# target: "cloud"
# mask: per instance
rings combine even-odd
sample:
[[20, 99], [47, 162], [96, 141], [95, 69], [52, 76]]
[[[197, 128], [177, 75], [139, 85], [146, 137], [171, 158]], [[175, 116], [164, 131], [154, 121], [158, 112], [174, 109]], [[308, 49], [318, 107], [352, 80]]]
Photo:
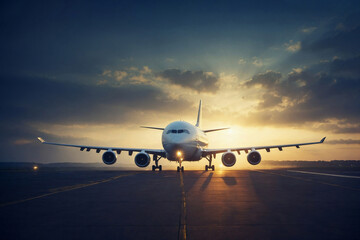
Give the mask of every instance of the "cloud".
[[148, 66], [144, 66], [142, 70], [140, 70], [140, 73], [143, 74], [151, 74], [152, 72], [152, 71]]
[[147, 66], [145, 66], [141, 69], [135, 67], [125, 68], [125, 70], [104, 70], [102, 76], [106, 77], [108, 79], [101, 80], [97, 82], [98, 85], [107, 84], [113, 85], [115, 86], [120, 84], [121, 85], [137, 85], [141, 84], [150, 85], [155, 85], [153, 79], [154, 79], [154, 75], [151, 69]]
[[131, 77], [131, 78], [128, 79], [131, 80], [131, 84], [149, 84], [150, 86], [151, 82], [148, 78], [144, 77], [144, 75], [140, 74], [141, 75], [136, 75]]
[[21, 138], [23, 139], [18, 139], [14, 141], [14, 144], [17, 145], [23, 145], [32, 143], [34, 142], [28, 139], [25, 139]]
[[110, 70], [104, 70], [102, 74], [102, 76], [112, 77], [112, 71]]
[[293, 42], [293, 40], [288, 41], [290, 42], [284, 44], [285, 47], [287, 51], [292, 52], [296, 52], [300, 50], [301, 48], [301, 43], [300, 41], [296, 42]]
[[326, 122], [319, 125], [319, 126], [315, 128], [322, 131], [332, 132], [334, 133], [347, 134], [356, 134], [360, 133], [360, 124], [355, 122], [351, 124], [342, 124], [342, 121], [337, 121], [334, 123], [330, 122]]
[[322, 63], [322, 67], [328, 71], [317, 71], [317, 66], [299, 71], [293, 71], [284, 77], [279, 73], [271, 71], [254, 75], [252, 79], [243, 85], [249, 87], [258, 86], [262, 88], [266, 93], [262, 95], [261, 100], [256, 111], [252, 111], [248, 116], [248, 120], [253, 124], [258, 125], [264, 124], [279, 125], [296, 125], [310, 123], [323, 123], [317, 129], [331, 131], [337, 133], [358, 133], [360, 130], [360, 94], [360, 73], [357, 67], [360, 61], [360, 57], [343, 60], [337, 59], [329, 63]]
[[329, 140], [325, 142], [328, 144], [360, 144], [360, 140], [354, 139], [337, 139], [335, 140]]
[[211, 72], [195, 71], [182, 71], [178, 69], [168, 69], [159, 73], [159, 76], [167, 80], [172, 83], [183, 87], [192, 89], [198, 92], [216, 92], [219, 88], [218, 83], [219, 85], [219, 76]]
[[256, 57], [253, 57], [253, 59], [252, 64], [258, 67], [262, 67], [264, 64], [262, 60]]
[[[45, 150], [36, 143], [36, 136], [42, 136], [56, 141], [67, 142], [84, 142], [84, 140], [71, 137], [62, 137], [50, 134], [42, 126], [67, 125], [96, 125], [117, 124], [118, 126], [130, 124], [143, 124], [156, 112], [157, 119], [160, 114], [172, 115], [178, 115], [179, 111], [184, 113], [189, 111], [189, 107], [193, 104], [181, 99], [173, 99], [159, 87], [145, 85], [122, 85], [114, 87], [107, 85], [92, 85], [50, 80], [45, 78], [0, 76], [0, 80], [5, 87], [0, 88], [0, 99], [2, 103], [0, 107], [0, 142], [2, 150], [0, 156], [3, 161], [20, 160], [24, 159], [37, 161], [47, 159], [46, 154], [50, 154], [51, 150]], [[64, 157], [59, 154], [58, 161]]]
[[0, 99], [2, 103], [0, 108], [2, 113], [6, 113], [6, 117], [0, 119], [0, 122], [5, 121], [9, 122], [14, 121], [45, 121], [55, 123], [102, 123], [113, 122], [114, 117], [125, 120], [126, 116], [124, 112], [134, 109], [145, 111], [172, 111], [173, 107], [171, 107], [173, 100], [161, 89], [157, 87], [148, 85], [122, 85], [114, 87], [107, 85], [89, 85], [67, 82], [54, 81], [42, 78], [10, 77], [1, 76], [0, 80], [7, 88], [0, 88]]
[[100, 85], [104, 85], [108, 83], [109, 82], [105, 79], [102, 79], [100, 80], [95, 84]]
[[305, 28], [301, 29], [301, 32], [308, 34], [313, 32], [318, 28], [316, 27], [307, 27], [309, 28]]
[[241, 57], [238, 61], [238, 63], [239, 65], [247, 63], [246, 62], [246, 60], [242, 58]]
[[[294, 67], [303, 66], [314, 68], [319, 72], [329, 72], [325, 67], [328, 67], [328, 63], [332, 62], [334, 57], [341, 59], [353, 58], [360, 55], [360, 49], [358, 46], [358, 40], [360, 37], [360, 14], [356, 13], [357, 14], [345, 15], [341, 18], [341, 29], [336, 29], [337, 22], [330, 21], [327, 25], [322, 25], [320, 30], [313, 34], [305, 34], [301, 40], [300, 49], [294, 52], [280, 63], [281, 71], [288, 71]], [[294, 44], [294, 41], [284, 44], [284, 49], [288, 48]], [[317, 63], [325, 63], [323, 65]]]
[[358, 47], [358, 41], [360, 38], [360, 25], [355, 27], [347, 30], [334, 30], [330, 31], [325, 34], [319, 39], [313, 42], [309, 42], [304, 45], [304, 52], [326, 53], [330, 55], [346, 56], [347, 57], [356, 55], [360, 55], [360, 50]]
[[282, 74], [278, 72], [271, 71], [267, 71], [264, 73], [260, 73], [253, 76], [251, 80], [246, 82], [245, 85], [248, 87], [259, 85], [261, 86], [269, 89], [278, 84], [281, 78], [282, 78]]
[[166, 57], [165, 62], [171, 63], [175, 62], [175, 59], [173, 58], [167, 58]]
[[341, 59], [334, 57], [332, 62], [329, 65], [329, 71], [333, 74], [337, 76], [342, 77], [355, 78], [360, 79], [360, 56], [355, 57], [346, 59]]
[[282, 97], [280, 96], [272, 95], [274, 94], [265, 93], [262, 97], [262, 101], [259, 103], [258, 108], [260, 109], [264, 109], [273, 107], [278, 105], [282, 103]]
[[123, 79], [127, 76], [128, 76], [128, 73], [125, 71], [114, 71], [113, 76], [114, 74], [114, 78], [118, 81], [121, 81]]

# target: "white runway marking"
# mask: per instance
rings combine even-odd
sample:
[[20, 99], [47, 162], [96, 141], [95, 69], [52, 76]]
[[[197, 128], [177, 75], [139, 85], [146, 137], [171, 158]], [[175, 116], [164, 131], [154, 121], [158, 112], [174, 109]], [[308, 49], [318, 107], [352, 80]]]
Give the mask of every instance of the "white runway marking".
[[125, 175], [121, 175], [93, 182], [82, 184], [76, 184], [78, 185], [60, 187], [55, 189], [51, 189], [49, 190], [50, 192], [38, 196], [32, 197], [26, 199], [18, 200], [10, 202], [0, 204], [0, 207], [21, 203], [37, 199], [41, 198], [60, 193], [74, 190], [84, 188], [95, 185], [103, 183], [112, 181], [117, 179], [123, 177], [134, 175], [135, 174], [123, 174]]
[[322, 173], [314, 172], [300, 171], [292, 170], [288, 170], [286, 171], [293, 172], [308, 174], [318, 175], [331, 176], [336, 177], [349, 178], [360, 179], [360, 176], [354, 176], [344, 175], [332, 174]]

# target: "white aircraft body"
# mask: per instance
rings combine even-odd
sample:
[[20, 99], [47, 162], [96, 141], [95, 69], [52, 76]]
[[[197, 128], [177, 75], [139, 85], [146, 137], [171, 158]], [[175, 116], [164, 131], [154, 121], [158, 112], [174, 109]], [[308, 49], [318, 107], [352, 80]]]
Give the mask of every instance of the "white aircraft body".
[[150, 127], [142, 127], [159, 130], [162, 130], [162, 141], [163, 149], [128, 148], [118, 147], [107, 147], [65, 144], [48, 142], [39, 137], [37, 138], [44, 144], [81, 148], [80, 151], [85, 151], [96, 150], [96, 152], [105, 151], [102, 156], [103, 162], [108, 165], [114, 164], [117, 159], [117, 155], [123, 151], [127, 151], [131, 157], [134, 152], [138, 152], [135, 158], [135, 164], [139, 167], [147, 167], [151, 161], [150, 155], [153, 155], [153, 161], [156, 163], [152, 167], [153, 172], [157, 169], [162, 170], [162, 166], [157, 163], [162, 158], [166, 158], [171, 161], [176, 161], [179, 165], [176, 171], [184, 171], [182, 164], [185, 161], [198, 161], [205, 157], [210, 163], [205, 166], [205, 170], [211, 169], [214, 171], [215, 167], [212, 163], [212, 159], [216, 157], [216, 154], [223, 153], [221, 158], [223, 166], [230, 167], [236, 163], [236, 157], [233, 152], [240, 154], [241, 151], [248, 153], [247, 158], [248, 162], [253, 165], [258, 165], [261, 161], [261, 155], [257, 150], [265, 149], [268, 153], [272, 149], [277, 148], [280, 152], [286, 147], [293, 147], [300, 148], [298, 146], [324, 143], [325, 137], [318, 142], [314, 142], [280, 145], [258, 146], [231, 148], [208, 149], [208, 142], [207, 133], [215, 131], [224, 130], [229, 128], [223, 128], [204, 130], [200, 129], [201, 115], [201, 101], [200, 101], [197, 120], [197, 124], [193, 125], [184, 121], [174, 121], [164, 128]]

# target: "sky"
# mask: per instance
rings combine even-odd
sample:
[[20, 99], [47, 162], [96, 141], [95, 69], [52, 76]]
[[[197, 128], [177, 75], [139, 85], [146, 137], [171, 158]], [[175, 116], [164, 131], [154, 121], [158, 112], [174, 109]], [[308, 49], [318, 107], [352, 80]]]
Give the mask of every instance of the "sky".
[[[203, 101], [203, 128], [231, 127], [229, 131], [209, 133], [210, 148], [252, 146], [317, 141], [326, 136], [326, 144], [261, 154], [264, 160], [360, 160], [360, 126], [360, 1], [278, 1], [48, 1], [7, 1], [0, 4], [0, 24], [2, 31], [0, 42], [0, 78], [2, 85], [0, 89], [1, 108], [0, 115], [0, 161], [51, 162], [100, 162], [102, 156], [93, 152], [85, 153], [76, 150], [40, 145], [35, 138], [40, 136], [49, 141], [78, 144], [125, 147], [161, 148], [161, 131], [138, 128], [142, 125], [164, 127], [175, 119], [195, 123], [199, 99]], [[117, 164], [133, 164], [133, 158], [121, 154]], [[247, 162], [243, 153], [237, 162]]]

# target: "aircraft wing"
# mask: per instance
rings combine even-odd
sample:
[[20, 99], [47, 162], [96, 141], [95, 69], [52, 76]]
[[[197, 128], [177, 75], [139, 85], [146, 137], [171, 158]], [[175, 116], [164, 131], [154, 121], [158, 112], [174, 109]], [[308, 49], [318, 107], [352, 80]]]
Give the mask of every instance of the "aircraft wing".
[[204, 149], [203, 152], [203, 156], [205, 156], [220, 153], [231, 151], [232, 152], [236, 151], [239, 155], [240, 153], [240, 151], [245, 151], [247, 154], [248, 152], [249, 151], [256, 150], [260, 150], [264, 149], [268, 152], [270, 152], [270, 149], [276, 148], [280, 150], [278, 151], [282, 151], [283, 148], [288, 147], [294, 147], [298, 148], [301, 146], [306, 145], [319, 144], [324, 142], [326, 137], [324, 137], [318, 142], [296, 143], [298, 144], [277, 145], [261, 146], [246, 147], [236, 148], [232, 148], [212, 149]]
[[105, 151], [110, 150], [111, 150], [120, 154], [122, 150], [123, 151], [127, 151], [131, 156], [133, 152], [145, 152], [149, 154], [160, 155], [158, 156], [166, 157], [166, 155], [165, 150], [161, 149], [152, 149], [136, 148], [132, 148], [112, 147], [97, 146], [77, 145], [57, 143], [48, 142], [43, 139], [40, 137], [38, 137], [38, 140], [43, 144], [55, 145], [59, 146], [72, 147], [78, 148], [81, 150], [79, 151], [84, 151], [86, 148], [86, 151], [94, 150], [98, 153], [103, 150]]

